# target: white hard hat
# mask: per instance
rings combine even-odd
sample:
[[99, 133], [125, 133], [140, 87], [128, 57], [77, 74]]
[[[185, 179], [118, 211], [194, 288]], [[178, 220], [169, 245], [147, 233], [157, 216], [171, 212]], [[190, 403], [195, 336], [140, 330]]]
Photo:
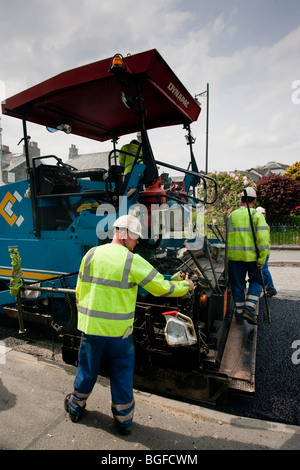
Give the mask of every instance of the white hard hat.
[[267, 213], [266, 212], [266, 210], [262, 207], [260, 206], [256, 208], [256, 211], [261, 212], [263, 214]]
[[114, 222], [113, 227], [121, 229], [121, 228], [125, 228], [133, 234], [137, 235], [138, 237], [143, 238], [141, 231], [141, 224], [138, 218], [134, 216], [129, 214], [130, 215], [125, 215], [121, 216]]
[[245, 188], [241, 194], [241, 198], [242, 197], [244, 196], [244, 192], [245, 190], [248, 197], [256, 198], [256, 192], [252, 187], [248, 187], [246, 188]]

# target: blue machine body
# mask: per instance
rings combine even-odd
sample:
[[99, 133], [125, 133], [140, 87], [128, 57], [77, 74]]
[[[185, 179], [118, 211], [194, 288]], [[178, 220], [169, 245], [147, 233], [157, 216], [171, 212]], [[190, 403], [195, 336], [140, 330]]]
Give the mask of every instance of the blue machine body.
[[[21, 333], [29, 322], [44, 323], [54, 329], [61, 339], [63, 360], [70, 364], [77, 365], [80, 333], [77, 329], [77, 313], [75, 293], [78, 272], [82, 258], [90, 248], [111, 241], [115, 218], [130, 212], [140, 217], [144, 237], [137, 246], [139, 252], [168, 280], [175, 274], [181, 278], [188, 274], [196, 289], [182, 298], [153, 296], [139, 286], [136, 305], [133, 333], [136, 348], [135, 387], [200, 402], [214, 402], [226, 392], [230, 380], [227, 365], [222, 371], [221, 363], [231, 322], [232, 313], [223, 246], [217, 246], [218, 264], [214, 267], [207, 242], [202, 233], [204, 206], [217, 200], [217, 182], [199, 170], [192, 150], [195, 139], [191, 135], [191, 124], [197, 121], [201, 111], [200, 104], [189, 92], [157, 51], [153, 49], [124, 57], [119, 54], [57, 75], [7, 99], [2, 104], [2, 114], [17, 119], [22, 123], [27, 176], [23, 181], [0, 186], [0, 319], [18, 318]], [[112, 142], [112, 148], [104, 168], [76, 167], [76, 159], [63, 162], [59, 155], [30, 156], [27, 123], [40, 125], [47, 131], [63, 132], [100, 142]], [[188, 155], [182, 155], [182, 168], [172, 164], [172, 150], [165, 155], [166, 161], [157, 161], [151, 147], [148, 130], [179, 125], [183, 130]], [[166, 323], [164, 314], [170, 311], [180, 313], [194, 325], [197, 344], [173, 348], [168, 345], [164, 333]], [[255, 345], [255, 334], [241, 350], [245, 351], [243, 365], [249, 374], [245, 380], [244, 370], [240, 380], [234, 374], [232, 386], [251, 392], [253, 388], [253, 356], [249, 348]], [[118, 148], [119, 137], [133, 135], [138, 139], [138, 154], [127, 153], [134, 160], [128, 177], [118, 155], [125, 150]], [[230, 330], [239, 336], [239, 345], [245, 340], [242, 328]], [[204, 196], [199, 200], [197, 187], [201, 181]], [[236, 366], [235, 348], [233, 348], [233, 370]]]
[[[194, 140], [191, 135], [190, 125], [197, 120], [201, 110], [198, 102], [190, 94], [157, 51], [155, 49], [119, 59], [116, 66], [113, 57], [65, 72], [5, 100], [2, 104], [2, 114], [19, 119], [23, 125], [23, 137], [28, 179], [0, 187], [0, 314], [6, 314], [15, 311], [33, 311], [35, 316], [46, 313], [55, 317], [55, 323], [65, 325], [66, 310], [74, 311], [69, 301], [74, 298], [78, 270], [83, 256], [91, 247], [109, 242], [112, 237], [114, 220], [121, 215], [137, 211], [145, 228], [145, 241], [138, 246], [142, 255], [152, 261], [163, 256], [169, 261], [170, 269], [163, 273], [167, 278], [174, 269], [172, 260], [187, 241], [191, 244], [198, 235], [181, 235], [186, 225], [191, 224], [194, 216], [190, 208], [208, 202], [206, 195], [202, 201], [197, 198], [196, 188], [200, 181], [207, 187], [208, 176], [199, 173], [192, 148]], [[62, 161], [60, 157], [51, 154], [32, 158], [29, 153], [27, 123], [39, 124], [50, 131], [65, 132], [103, 142], [110, 140], [113, 144], [106, 167], [78, 169]], [[147, 130], [181, 124], [186, 133], [189, 156], [183, 158], [186, 168], [179, 168], [170, 163], [155, 160]], [[139, 151], [143, 159], [129, 153], [135, 159], [129, 176], [124, 174], [124, 168], [118, 162], [120, 150], [117, 146], [119, 137], [134, 133], [140, 133]], [[10, 249], [16, 248], [21, 258], [22, 283], [18, 299], [10, 293], [10, 284], [13, 271]], [[183, 217], [177, 232], [178, 236], [168, 235], [174, 224], [166, 215], [175, 208]], [[165, 173], [159, 175], [159, 169], [164, 168], [182, 175], [181, 181], [174, 181]], [[148, 296], [144, 289], [139, 289], [139, 299], [146, 300]], [[153, 236], [152, 224], [155, 219], [158, 229]], [[53, 303], [53, 299], [63, 300], [60, 308], [58, 302]], [[61, 323], [57, 314], [58, 309], [62, 311]], [[158, 208], [159, 215], [153, 211], [153, 205]], [[32, 289], [31, 294], [26, 289], [29, 285]], [[161, 233], [168, 226], [167, 233]], [[36, 293], [32, 294], [35, 285]]]

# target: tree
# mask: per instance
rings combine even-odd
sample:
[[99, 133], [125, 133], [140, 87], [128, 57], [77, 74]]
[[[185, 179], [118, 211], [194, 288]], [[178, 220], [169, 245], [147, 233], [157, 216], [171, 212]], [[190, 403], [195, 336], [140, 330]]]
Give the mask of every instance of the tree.
[[[220, 229], [221, 230], [225, 231], [228, 214], [233, 210], [237, 209], [240, 205], [241, 194], [245, 187], [254, 186], [254, 182], [241, 174], [237, 174], [233, 172], [221, 172], [215, 171], [208, 175], [211, 177], [217, 182], [217, 200], [213, 205], [207, 204], [205, 207], [205, 227], [208, 224], [217, 224]], [[207, 183], [208, 189], [208, 200], [212, 201], [215, 196], [214, 191], [215, 189], [213, 183]], [[199, 197], [203, 199], [204, 193], [203, 184], [200, 184], [198, 194]]]
[[268, 221], [275, 221], [277, 222], [284, 217], [288, 216], [299, 204], [300, 198], [300, 182], [285, 175], [270, 174], [272, 175], [264, 176], [257, 181], [257, 196], [258, 204], [262, 206], [266, 209]]
[[298, 181], [300, 181], [300, 162], [295, 162], [294, 164], [287, 168], [285, 175], [289, 177]]

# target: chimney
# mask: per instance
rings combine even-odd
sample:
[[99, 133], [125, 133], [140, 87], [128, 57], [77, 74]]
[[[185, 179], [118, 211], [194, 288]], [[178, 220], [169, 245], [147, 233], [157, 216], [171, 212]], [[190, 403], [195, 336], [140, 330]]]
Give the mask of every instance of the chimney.
[[5, 153], [9, 154], [11, 153], [9, 148], [10, 147], [6, 145], [2, 145], [2, 150], [3, 154]]
[[76, 158], [78, 155], [78, 150], [75, 144], [71, 144], [71, 147], [69, 149], [69, 159]]
[[[32, 141], [29, 141], [28, 149], [29, 153], [29, 157], [31, 161], [33, 157], [39, 157], [40, 155], [40, 150], [37, 143]], [[23, 147], [23, 153], [25, 156], [25, 144]]]

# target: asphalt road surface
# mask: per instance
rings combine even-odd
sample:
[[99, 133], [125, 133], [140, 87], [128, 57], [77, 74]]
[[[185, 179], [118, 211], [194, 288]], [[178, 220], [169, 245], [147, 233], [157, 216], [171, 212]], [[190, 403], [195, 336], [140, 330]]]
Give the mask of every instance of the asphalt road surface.
[[299, 307], [300, 303], [296, 298], [290, 298], [272, 297], [268, 302], [271, 320], [271, 324], [263, 323], [263, 311], [264, 303], [261, 299], [258, 323], [257, 353], [256, 360], [256, 392], [253, 398], [238, 397], [234, 395], [230, 397], [229, 402], [225, 405], [217, 406], [217, 410], [236, 415], [300, 426], [300, 311]]

